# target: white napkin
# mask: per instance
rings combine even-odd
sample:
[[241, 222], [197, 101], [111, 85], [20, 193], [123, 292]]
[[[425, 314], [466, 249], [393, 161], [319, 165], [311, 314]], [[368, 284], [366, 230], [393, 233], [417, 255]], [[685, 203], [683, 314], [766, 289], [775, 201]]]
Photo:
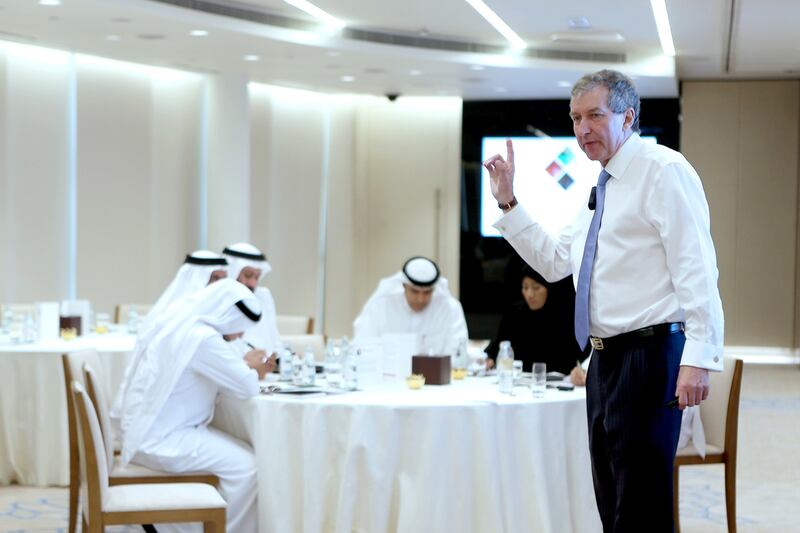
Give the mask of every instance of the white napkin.
[[678, 445], [678, 449], [686, 447], [691, 440], [700, 456], [705, 459], [706, 451], [706, 443], [704, 429], [700, 415], [699, 406], [686, 407], [683, 412], [681, 427]]

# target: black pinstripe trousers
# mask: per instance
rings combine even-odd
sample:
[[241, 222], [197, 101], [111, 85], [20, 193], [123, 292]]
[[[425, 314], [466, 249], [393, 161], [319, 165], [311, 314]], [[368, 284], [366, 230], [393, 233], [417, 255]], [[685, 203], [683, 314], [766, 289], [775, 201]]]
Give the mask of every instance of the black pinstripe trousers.
[[593, 479], [597, 503], [605, 533], [647, 532], [651, 533], [673, 533], [672, 500], [673, 482], [672, 471], [681, 424], [681, 410], [665, 407], [665, 403], [673, 398], [685, 339], [683, 331], [659, 336], [629, 339], [600, 351], [593, 352], [587, 376], [587, 407]]

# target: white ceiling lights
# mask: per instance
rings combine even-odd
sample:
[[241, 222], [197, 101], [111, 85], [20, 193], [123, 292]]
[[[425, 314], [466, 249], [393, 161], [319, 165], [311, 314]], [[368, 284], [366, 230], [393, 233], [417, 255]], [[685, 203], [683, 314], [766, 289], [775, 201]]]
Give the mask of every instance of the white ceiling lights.
[[672, 37], [665, 0], [651, 0], [651, 6], [655, 20], [659, 38], [663, 53], [670, 57], [674, 57], [676, 54]]
[[329, 27], [333, 29], [340, 29], [346, 26], [344, 22], [328, 13], [317, 6], [306, 0], [283, 0], [288, 4], [299, 9], [316, 18]]
[[488, 22], [511, 44], [512, 48], [519, 50], [526, 48], [526, 42], [515, 32], [490, 8], [481, 0], [464, 0], [471, 6]]

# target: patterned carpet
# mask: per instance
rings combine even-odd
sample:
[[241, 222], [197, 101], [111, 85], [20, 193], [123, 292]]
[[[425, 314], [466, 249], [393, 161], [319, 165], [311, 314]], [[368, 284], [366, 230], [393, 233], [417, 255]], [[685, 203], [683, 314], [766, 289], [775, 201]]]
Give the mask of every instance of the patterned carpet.
[[[800, 509], [800, 368], [783, 366], [747, 365], [745, 369], [740, 412], [739, 445], [737, 484], [737, 525], [739, 533], [800, 533], [800, 521], [794, 513]], [[0, 533], [60, 533], [65, 531], [67, 515], [67, 490], [62, 488], [13, 487], [0, 487]], [[721, 465], [685, 467], [681, 468], [681, 533], [722, 533], [727, 532], [724, 491], [724, 474]], [[143, 531], [137, 527], [115, 527], [106, 529], [110, 533]]]

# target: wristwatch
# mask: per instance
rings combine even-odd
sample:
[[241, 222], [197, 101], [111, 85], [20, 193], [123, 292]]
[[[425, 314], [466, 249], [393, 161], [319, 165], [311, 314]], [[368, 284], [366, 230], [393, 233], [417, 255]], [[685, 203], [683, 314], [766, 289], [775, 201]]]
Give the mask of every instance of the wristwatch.
[[518, 202], [516, 198], [512, 197], [511, 201], [507, 203], [498, 203], [498, 206], [501, 210], [505, 211], [510, 209], [518, 205]]

